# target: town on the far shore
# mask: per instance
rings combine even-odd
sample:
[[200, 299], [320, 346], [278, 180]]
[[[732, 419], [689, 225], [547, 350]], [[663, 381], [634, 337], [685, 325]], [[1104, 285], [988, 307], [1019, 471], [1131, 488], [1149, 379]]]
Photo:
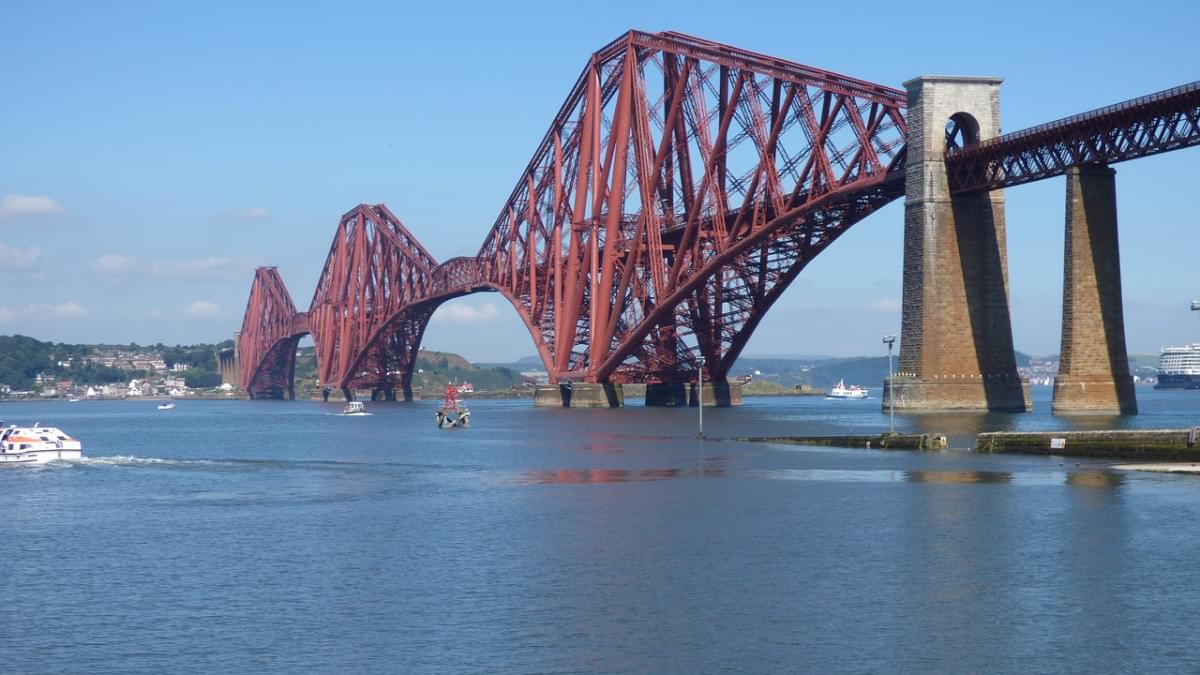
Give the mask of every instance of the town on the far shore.
[[168, 347], [164, 345], [147, 346], [72, 345], [45, 343], [23, 336], [0, 336], [0, 399], [119, 399], [149, 397], [238, 397], [237, 387], [223, 380], [217, 369], [216, 353], [232, 344], [182, 346]]

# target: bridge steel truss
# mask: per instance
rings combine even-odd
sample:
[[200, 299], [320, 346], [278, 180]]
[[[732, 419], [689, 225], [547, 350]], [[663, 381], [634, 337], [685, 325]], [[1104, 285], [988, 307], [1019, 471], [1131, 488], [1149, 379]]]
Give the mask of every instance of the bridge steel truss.
[[391, 400], [397, 387], [409, 393], [417, 351], [426, 325], [435, 307], [447, 298], [432, 298], [433, 276], [439, 264], [384, 205], [363, 205], [354, 208], [341, 218], [308, 313], [317, 355], [319, 379], [323, 386], [343, 388], [349, 398], [353, 389], [370, 389]]
[[1070, 166], [1109, 164], [1179, 149], [1200, 144], [1200, 80], [1189, 84], [962, 147], [948, 149], [946, 163], [951, 192], [960, 193], [1009, 187], [1064, 174]]
[[[457, 257], [440, 265], [384, 205], [361, 205], [342, 216], [308, 313], [297, 312], [275, 268], [260, 268], [255, 277], [239, 343], [243, 381], [252, 396], [291, 396], [296, 342], [311, 330], [322, 386], [372, 390], [390, 399], [397, 387], [408, 393], [424, 329], [437, 306], [451, 298], [479, 291], [498, 291], [510, 301], [530, 332], [552, 382], [695, 382], [702, 362], [706, 381], [722, 381], [765, 313], [808, 263], [850, 227], [905, 192], [906, 94], [899, 90], [677, 33], [628, 32], [592, 55], [474, 257]], [[1200, 144], [1200, 82], [946, 152], [946, 166], [954, 193], [1001, 188], [1062, 174], [1069, 166], [1114, 162]]]
[[[475, 256], [437, 263], [386, 207], [360, 205], [342, 217], [304, 324], [313, 334], [322, 386], [393, 392], [398, 386], [409, 392], [417, 350], [429, 318], [442, 301], [476, 291], [498, 291], [510, 300], [527, 326], [553, 382], [694, 382], [703, 356], [706, 381], [722, 381], [762, 317], [807, 263], [854, 224], [904, 192], [905, 95], [902, 91], [681, 34], [629, 32], [592, 55]], [[246, 377], [261, 392], [279, 391], [286, 348], [294, 355], [295, 310], [273, 269], [257, 274], [241, 338]]]
[[706, 380], [723, 380], [761, 317], [805, 265], [849, 227], [903, 192], [904, 92], [677, 33], [646, 33], [631, 31], [593, 54], [488, 234], [463, 285], [502, 291], [514, 304], [534, 338], [551, 380], [683, 382], [695, 380], [700, 356], [704, 357]]
[[309, 332], [306, 313], [298, 312], [276, 268], [262, 267], [257, 270], [253, 281], [241, 332], [237, 342], [241, 381], [251, 398], [294, 398], [294, 372], [296, 347], [301, 337]]

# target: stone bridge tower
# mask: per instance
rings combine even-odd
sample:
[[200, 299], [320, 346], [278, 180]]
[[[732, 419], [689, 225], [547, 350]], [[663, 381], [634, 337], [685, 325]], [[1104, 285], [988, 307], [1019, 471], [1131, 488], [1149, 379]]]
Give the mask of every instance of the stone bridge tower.
[[943, 156], [952, 130], [960, 143], [968, 144], [999, 135], [999, 78], [926, 76], [905, 82], [908, 93], [908, 121], [902, 327], [898, 374], [885, 390], [884, 404], [901, 411], [940, 410], [982, 410], [1024, 412], [1032, 408], [1028, 386], [1017, 374], [1010, 321], [1006, 255], [1004, 198], [1001, 190], [951, 196]]

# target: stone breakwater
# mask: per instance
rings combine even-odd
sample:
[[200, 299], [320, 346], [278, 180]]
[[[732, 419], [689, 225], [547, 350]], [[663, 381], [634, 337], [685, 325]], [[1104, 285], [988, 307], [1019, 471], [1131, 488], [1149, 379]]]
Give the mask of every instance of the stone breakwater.
[[946, 448], [946, 435], [933, 433], [919, 434], [891, 434], [885, 433], [872, 435], [807, 436], [755, 437], [744, 437], [736, 440], [751, 442], [782, 443], [802, 445], [857, 448], [924, 450]]
[[978, 434], [976, 438], [976, 453], [1010, 453], [1162, 461], [1200, 461], [1200, 426], [1180, 429], [1031, 432], [992, 432]]

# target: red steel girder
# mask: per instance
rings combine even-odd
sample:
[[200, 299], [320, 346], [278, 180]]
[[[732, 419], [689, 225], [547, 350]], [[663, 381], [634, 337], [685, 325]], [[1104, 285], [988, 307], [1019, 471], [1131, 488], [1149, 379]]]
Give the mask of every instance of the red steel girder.
[[498, 291], [510, 300], [529, 329], [552, 380], [691, 379], [700, 354], [706, 357], [710, 378], [722, 378], [763, 313], [807, 262], [852, 224], [895, 196], [902, 172], [905, 94], [898, 90], [682, 34], [629, 32], [593, 54], [475, 257], [453, 259], [440, 267], [386, 207], [361, 205], [342, 217], [308, 314], [323, 385], [346, 388], [407, 386], [425, 325], [440, 302], [474, 291]]
[[[290, 392], [296, 340], [311, 327], [323, 386], [383, 389], [410, 386], [417, 350], [432, 312], [447, 299], [479, 291], [498, 291], [510, 301], [530, 331], [552, 381], [685, 381], [694, 379], [702, 355], [708, 380], [723, 380], [762, 317], [806, 264], [857, 222], [904, 192], [905, 95], [902, 91], [686, 35], [630, 31], [593, 54], [474, 257], [458, 257], [439, 265], [386, 207], [361, 205], [342, 216], [308, 314], [297, 312], [273, 267], [257, 272], [239, 342], [243, 381], [259, 396]], [[945, 156], [953, 192], [1008, 186], [1057, 175], [1073, 164], [1110, 163], [1200, 143], [1200, 82], [954, 150]]]
[[952, 192], [959, 193], [1013, 186], [1063, 174], [1071, 166], [1087, 164], [1110, 164], [1200, 144], [1200, 81], [980, 142], [963, 148], [949, 149], [946, 155], [946, 166]]
[[410, 326], [399, 318], [415, 303], [425, 302], [430, 296], [436, 261], [385, 206], [360, 204], [341, 218], [308, 313], [317, 352], [319, 380], [324, 387], [387, 389], [409, 385], [416, 353], [428, 314], [417, 314], [418, 327]]
[[[682, 34], [630, 31], [592, 55], [474, 258], [455, 258], [439, 266], [386, 207], [361, 205], [342, 217], [308, 315], [296, 313], [276, 275], [256, 276], [242, 336], [244, 379], [269, 392], [291, 383], [287, 359], [302, 328], [312, 327], [324, 386], [386, 388], [408, 386], [425, 326], [436, 307], [449, 298], [480, 291], [497, 291], [509, 299], [530, 331], [553, 381], [687, 381], [703, 355], [709, 380], [723, 379], [768, 308], [805, 266], [848, 228], [904, 192], [905, 99], [899, 90]], [[1200, 82], [946, 153], [954, 192], [1000, 187], [1056, 175], [1075, 163], [1108, 163], [1196, 144], [1200, 135]]]
[[765, 310], [810, 257], [786, 260], [782, 251], [814, 253], [879, 204], [880, 195], [893, 200], [905, 135], [904, 92], [680, 34], [630, 32], [595, 53], [566, 100], [481, 247], [472, 284], [501, 291], [512, 301], [534, 337], [552, 380], [677, 379], [694, 377], [694, 363], [704, 355], [714, 377], [721, 378]]
[[306, 314], [298, 312], [275, 267], [260, 267], [256, 271], [237, 347], [243, 386], [252, 398], [270, 397], [277, 398], [294, 398], [294, 373], [296, 344], [303, 335], [309, 332]]

